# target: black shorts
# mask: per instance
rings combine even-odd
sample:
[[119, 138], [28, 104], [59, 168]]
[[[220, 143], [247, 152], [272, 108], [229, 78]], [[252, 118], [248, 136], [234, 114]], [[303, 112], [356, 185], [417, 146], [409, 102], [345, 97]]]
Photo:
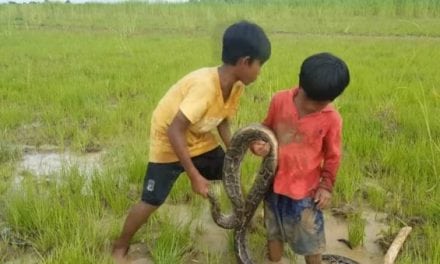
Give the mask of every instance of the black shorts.
[[[184, 170], [180, 162], [164, 163], [156, 163], [148, 162], [146, 173], [144, 180], [142, 196], [142, 201], [155, 206], [160, 206], [165, 201], [171, 190], [171, 189], [178, 177]], [[198, 156], [190, 158], [202, 176], [209, 180], [222, 180], [222, 171], [225, 153], [220, 146], [212, 150]]]

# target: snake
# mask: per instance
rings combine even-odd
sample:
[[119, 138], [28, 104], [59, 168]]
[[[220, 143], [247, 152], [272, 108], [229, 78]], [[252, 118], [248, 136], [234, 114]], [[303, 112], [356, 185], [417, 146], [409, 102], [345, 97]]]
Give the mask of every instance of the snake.
[[330, 254], [323, 254], [322, 257], [322, 261], [323, 259], [326, 263], [333, 264], [358, 264], [360, 263], [354, 260], [343, 256]]
[[[226, 194], [231, 202], [232, 206], [232, 212], [228, 214], [221, 213], [220, 204], [215, 194], [214, 189], [210, 188], [208, 192], [208, 198], [210, 205], [211, 216], [216, 224], [225, 229], [233, 229], [234, 251], [238, 264], [254, 264], [249, 251], [246, 240], [246, 236], [247, 228], [258, 207], [271, 187], [277, 167], [278, 153], [278, 143], [275, 135], [269, 128], [261, 124], [251, 124], [236, 131], [231, 138], [230, 144], [226, 151], [224, 160], [223, 169], [222, 181]], [[243, 193], [241, 183], [241, 163], [251, 143], [258, 140], [262, 140], [270, 145], [269, 153], [263, 157], [257, 174], [253, 183], [246, 196]], [[348, 258], [337, 255], [322, 255], [322, 259], [330, 263], [343, 264], [360, 264]]]

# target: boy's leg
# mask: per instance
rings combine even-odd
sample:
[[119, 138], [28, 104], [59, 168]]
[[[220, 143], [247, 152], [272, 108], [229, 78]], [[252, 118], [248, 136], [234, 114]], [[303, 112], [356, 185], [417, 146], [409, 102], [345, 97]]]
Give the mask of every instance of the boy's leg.
[[278, 202], [278, 195], [273, 193], [268, 193], [264, 201], [264, 222], [266, 230], [267, 236], [268, 258], [270, 262], [275, 263], [280, 263], [283, 255], [284, 247], [284, 242], [282, 226], [280, 224], [279, 213], [277, 212]]
[[293, 200], [289, 198], [286, 198], [285, 217], [283, 218], [284, 228], [287, 240], [290, 246], [295, 253], [304, 256], [307, 264], [321, 264], [321, 254], [325, 249], [324, 221], [322, 212], [315, 205], [312, 198], [307, 198], [300, 200]]
[[[131, 239], [144, 223], [146, 223], [149, 217], [165, 200], [179, 174], [183, 172], [183, 167], [177, 162], [172, 163], [149, 163], [144, 181], [142, 200], [132, 207], [125, 221], [120, 237], [114, 243], [112, 255], [118, 263], [123, 263], [124, 259], [129, 247], [129, 243]], [[197, 168], [207, 180], [220, 180], [222, 176], [222, 169], [224, 157], [224, 152], [220, 146], [214, 149], [191, 159]]]
[[267, 241], [268, 249], [268, 257], [271, 262], [277, 263], [281, 261], [283, 254], [283, 249], [284, 245], [282, 241], [278, 240], [269, 240]]
[[305, 258], [306, 263], [309, 264], [321, 264], [322, 260], [321, 259], [321, 254], [315, 254], [317, 255], [312, 255], [304, 256]]
[[145, 174], [142, 196], [142, 200], [131, 208], [125, 222], [120, 236], [114, 243], [112, 253], [113, 258], [119, 263], [122, 263], [128, 250], [130, 240], [143, 224], [146, 223], [151, 214], [164, 202], [177, 178], [184, 169], [177, 163], [149, 163], [147, 169], [146, 176]]
[[130, 240], [143, 224], [146, 223], [149, 217], [158, 207], [149, 204], [142, 201], [140, 201], [130, 209], [129, 213], [126, 219], [120, 236], [114, 243], [112, 252], [112, 256], [116, 259], [123, 259], [128, 251], [129, 245]]

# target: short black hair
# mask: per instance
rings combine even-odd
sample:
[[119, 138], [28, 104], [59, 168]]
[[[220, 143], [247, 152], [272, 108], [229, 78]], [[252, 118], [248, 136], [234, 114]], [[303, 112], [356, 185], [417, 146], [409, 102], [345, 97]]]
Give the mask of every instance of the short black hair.
[[319, 53], [306, 58], [302, 64], [299, 76], [299, 85], [310, 99], [318, 101], [332, 101], [341, 94], [348, 85], [350, 81], [350, 76], [348, 67], [343, 60], [329, 53]]
[[271, 43], [261, 27], [256, 24], [246, 21], [240, 21], [228, 27], [224, 33], [223, 38], [222, 61], [226, 64], [235, 65], [240, 58], [248, 56], [253, 60], [258, 59], [262, 64], [268, 60], [271, 54]]

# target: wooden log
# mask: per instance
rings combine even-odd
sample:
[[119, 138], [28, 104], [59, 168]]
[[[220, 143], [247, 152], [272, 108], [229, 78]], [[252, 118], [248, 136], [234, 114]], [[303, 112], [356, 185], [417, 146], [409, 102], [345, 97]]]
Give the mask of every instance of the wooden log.
[[412, 227], [408, 226], [406, 226], [401, 229], [395, 238], [388, 250], [384, 258], [384, 264], [393, 264], [395, 260], [396, 259], [401, 247], [402, 247], [404, 242], [409, 234], [412, 230]]

